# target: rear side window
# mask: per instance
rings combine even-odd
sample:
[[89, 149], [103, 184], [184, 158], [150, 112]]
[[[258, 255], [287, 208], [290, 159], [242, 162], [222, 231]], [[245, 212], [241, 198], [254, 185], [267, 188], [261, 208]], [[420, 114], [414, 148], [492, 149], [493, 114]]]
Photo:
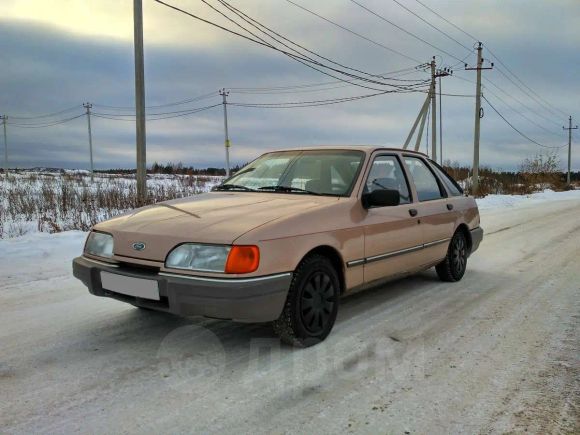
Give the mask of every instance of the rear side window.
[[432, 165], [436, 173], [447, 189], [451, 196], [462, 196], [463, 192], [456, 182], [447, 172], [436, 163], [432, 161]]
[[423, 160], [415, 157], [405, 156], [404, 160], [415, 184], [419, 201], [427, 201], [439, 199], [445, 196], [433, 172], [428, 168]]
[[410, 197], [408, 184], [398, 159], [394, 156], [378, 156], [374, 159], [364, 190], [366, 194], [378, 189], [398, 190], [400, 197], [400, 204], [405, 204], [410, 203]]

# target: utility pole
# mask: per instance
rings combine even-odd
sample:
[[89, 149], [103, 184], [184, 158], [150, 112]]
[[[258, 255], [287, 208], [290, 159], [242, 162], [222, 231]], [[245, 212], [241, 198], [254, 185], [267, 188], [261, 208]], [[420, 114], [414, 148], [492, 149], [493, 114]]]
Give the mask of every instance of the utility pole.
[[578, 129], [578, 126], [572, 127], [572, 116], [570, 116], [569, 119], [569, 126], [567, 127], [563, 127], [564, 130], [568, 130], [568, 140], [569, 138], [568, 145], [568, 161], [567, 182], [567, 186], [571, 186], [571, 150], [572, 134], [572, 130]]
[[434, 55], [430, 64], [431, 70], [431, 118], [432, 140], [432, 150], [431, 157], [433, 161], [437, 161], [437, 146], [436, 142], [437, 134], [436, 122], [437, 118], [436, 113], [436, 70], [435, 57]]
[[7, 132], [7, 117], [6, 115], [2, 116], [0, 114], [0, 119], [2, 119], [3, 126], [4, 140], [4, 174], [6, 178], [8, 174], [8, 153]]
[[145, 113], [145, 94], [144, 71], [143, 38], [143, 23], [142, 0], [134, 0], [134, 46], [135, 68], [136, 131], [136, 173], [138, 205], [141, 206], [145, 204], [147, 195], [146, 178], [146, 136]]
[[92, 139], [91, 124], [90, 109], [92, 108], [92, 104], [88, 102], [83, 104], [83, 106], [86, 110], [87, 119], [88, 125], [89, 149], [90, 155], [90, 177], [91, 183], [94, 182], [94, 175], [93, 156]]
[[443, 166], [442, 140], [442, 95], [441, 76], [439, 76], [439, 130], [439, 149], [440, 147], [439, 153], [440, 165]]
[[472, 178], [472, 195], [476, 197], [479, 187], [478, 172], [479, 174], [479, 153], [480, 131], [480, 120], [483, 116], [481, 105], [481, 71], [487, 69], [493, 69], [493, 63], [491, 63], [491, 67], [483, 67], [482, 47], [483, 47], [482, 43], [478, 41], [477, 56], [477, 66], [474, 68], [468, 68], [466, 63], [465, 66], [465, 70], [477, 70], [476, 96], [475, 117], [474, 142], [474, 152]]
[[[454, 73], [450, 68], [436, 69], [433, 75], [433, 92], [435, 95], [435, 79], [438, 78], [439, 80], [439, 117], [440, 123], [439, 127], [440, 149], [440, 161], [442, 166], [442, 106], [441, 83], [441, 78], [452, 75]], [[432, 157], [435, 162], [436, 160], [436, 152], [434, 152]], [[433, 137], [435, 138], [436, 129], [433, 127]], [[432, 122], [435, 126], [436, 119], [434, 116]], [[436, 150], [436, 145], [434, 142], [433, 149]]]
[[226, 167], [226, 177], [230, 177], [230, 165], [229, 152], [230, 144], [228, 128], [227, 105], [227, 96], [229, 95], [229, 91], [226, 91], [224, 87], [223, 89], [219, 90], [219, 94], [223, 97], [224, 120], [225, 138], [225, 145]]
[[411, 130], [403, 146], [403, 149], [407, 149], [412, 137], [415, 132], [418, 125], [421, 121], [420, 133], [418, 134], [417, 143], [420, 143], [420, 139], [423, 131], [424, 119], [426, 115], [430, 99], [430, 94], [428, 94], [413, 125]]

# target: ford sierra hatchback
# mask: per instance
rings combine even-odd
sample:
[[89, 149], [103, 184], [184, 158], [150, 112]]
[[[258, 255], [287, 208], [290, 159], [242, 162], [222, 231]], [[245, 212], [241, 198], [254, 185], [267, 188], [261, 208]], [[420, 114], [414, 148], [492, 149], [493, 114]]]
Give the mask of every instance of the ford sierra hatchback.
[[441, 167], [421, 153], [398, 149], [356, 146], [297, 149], [265, 153], [208, 193], [148, 206], [95, 225], [87, 238], [83, 255], [73, 261], [74, 275], [83, 282], [94, 295], [112, 298], [141, 307], [187, 316], [193, 315], [244, 322], [272, 322], [275, 331], [283, 341], [299, 346], [310, 346], [325, 339], [333, 328], [341, 296], [402, 276], [434, 267], [442, 281], [459, 281], [465, 274], [468, 256], [477, 249], [483, 237], [477, 205]]

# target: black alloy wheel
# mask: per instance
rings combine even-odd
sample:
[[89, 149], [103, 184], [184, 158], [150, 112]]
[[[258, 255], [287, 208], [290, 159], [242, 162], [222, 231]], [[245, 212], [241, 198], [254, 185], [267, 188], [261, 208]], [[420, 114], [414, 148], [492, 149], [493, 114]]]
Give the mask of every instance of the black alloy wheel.
[[341, 289], [341, 285], [338, 273], [333, 264], [327, 257], [319, 254], [313, 254], [308, 256], [302, 261], [293, 274], [293, 278], [288, 293], [287, 299], [279, 318], [273, 322], [274, 332], [286, 343], [300, 347], [308, 347], [319, 343], [325, 339], [331, 331], [336, 319]]
[[455, 282], [461, 280], [466, 270], [468, 254], [468, 246], [466, 237], [463, 231], [458, 230], [451, 239], [445, 259], [436, 266], [436, 271], [440, 279], [447, 282]]
[[311, 334], [318, 334], [325, 329], [332, 315], [335, 303], [335, 298], [336, 290], [333, 285], [331, 277], [323, 271], [317, 271], [310, 276], [306, 284], [302, 290], [300, 301], [300, 312], [303, 325]]
[[465, 271], [467, 259], [467, 252], [465, 238], [462, 233], [460, 237], [454, 237], [452, 240], [452, 254], [451, 263], [453, 270], [455, 276], [462, 276]]

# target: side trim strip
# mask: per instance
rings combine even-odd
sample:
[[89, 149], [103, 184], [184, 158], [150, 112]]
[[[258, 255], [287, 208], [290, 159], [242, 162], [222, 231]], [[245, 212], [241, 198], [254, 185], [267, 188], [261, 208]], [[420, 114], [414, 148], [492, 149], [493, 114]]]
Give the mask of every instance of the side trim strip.
[[366, 261], [366, 259], [362, 258], [364, 259], [355, 260], [347, 262], [347, 267], [352, 267], [364, 264]]
[[423, 247], [425, 248], [448, 242], [449, 240], [450, 242], [451, 238], [444, 238], [446, 239], [442, 239], [424, 244]]
[[423, 249], [423, 245], [419, 245], [417, 246], [408, 248], [397, 251], [392, 252], [378, 255], [369, 257], [367, 257], [365, 263], [369, 263], [382, 260], [385, 259], [404, 254], [414, 252]]
[[114, 268], [118, 268], [121, 267], [117, 264], [109, 263], [96, 260], [87, 257], [83, 255], [82, 258], [87, 261], [100, 265]]
[[447, 238], [434, 241], [412, 247], [373, 256], [355, 260], [350, 261], [346, 263], [346, 267], [353, 267], [378, 261], [409, 253], [415, 252], [420, 250], [444, 243], [445, 243], [451, 240], [451, 238]]
[[158, 275], [177, 278], [208, 282], [231, 283], [243, 283], [264, 281], [274, 279], [291, 276], [293, 274], [290, 272], [273, 275], [263, 276], [252, 278], [211, 278], [207, 277], [193, 276], [163, 272], [159, 272]]

